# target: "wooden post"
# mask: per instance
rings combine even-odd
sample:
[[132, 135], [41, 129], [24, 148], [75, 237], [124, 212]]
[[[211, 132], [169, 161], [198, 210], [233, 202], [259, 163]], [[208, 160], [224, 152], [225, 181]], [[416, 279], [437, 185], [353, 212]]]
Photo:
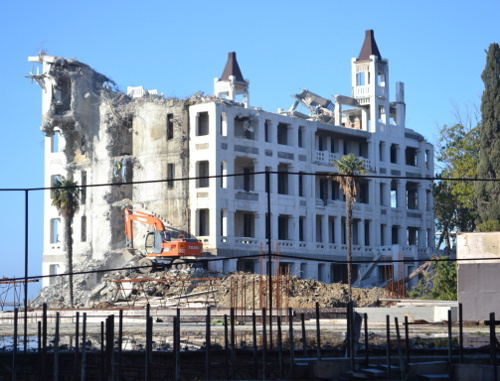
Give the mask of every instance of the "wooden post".
[[497, 381], [497, 373], [496, 354], [496, 344], [495, 323], [495, 313], [493, 312], [494, 313], [490, 313], [490, 351], [491, 363], [493, 367], [494, 376], [493, 379]]
[[292, 308], [289, 307], [288, 310], [289, 331], [289, 338], [290, 356], [290, 360], [292, 364], [294, 360], [294, 339], [293, 320], [293, 313]]
[[226, 313], [224, 316], [224, 346], [225, 358], [226, 378], [229, 379], [229, 336], [228, 329], [229, 331], [228, 324], [228, 317]]
[[262, 323], [262, 343], [263, 350], [262, 348], [263, 358], [263, 368], [262, 366], [263, 372], [263, 379], [266, 379], [267, 363], [267, 341], [266, 320], [266, 308], [262, 308], [262, 318], [263, 316]]
[[278, 342], [279, 362], [279, 375], [280, 379], [284, 379], [283, 373], [284, 375], [283, 368], [283, 354], [282, 337], [281, 316], [277, 316], [277, 327], [278, 339], [277, 337]]
[[47, 371], [47, 365], [46, 367], [47, 359], [47, 304], [45, 303], [43, 304], [42, 321], [42, 371], [42, 375], [43, 379], [45, 379]]
[[37, 374], [38, 379], [41, 380], [42, 378], [42, 330], [42, 326], [41, 321], [37, 321], [38, 333], [38, 345]]
[[210, 380], [211, 367], [211, 311], [210, 306], [207, 307], [206, 318], [206, 322], [205, 345], [205, 378], [206, 380]]
[[307, 357], [307, 341], [305, 325], [305, 318], [304, 313], [301, 313], [301, 319], [302, 337], [303, 355], [305, 357]]
[[179, 381], [180, 379], [180, 370], [179, 366], [180, 350], [180, 335], [178, 327], [178, 317], [174, 315], [173, 322], [173, 335], [174, 335], [173, 339], [174, 361], [174, 379], [175, 381]]
[[74, 370], [75, 378], [78, 378], [79, 368], [79, 313], [77, 310], [75, 318], [75, 345], [74, 366]]
[[398, 319], [399, 318], [395, 317], [395, 322], [396, 334], [398, 349], [398, 354], [399, 358], [401, 375], [402, 379], [406, 378], [405, 377], [405, 366], [403, 358], [402, 347], [400, 332], [399, 327]]
[[231, 361], [231, 379], [235, 379], [235, 326], [234, 328], [235, 322], [235, 311], [234, 307], [231, 307], [230, 312], [230, 355]]
[[463, 308], [462, 303], [459, 303], [459, 352], [460, 364], [464, 364], [463, 342]]
[[390, 316], [386, 314], [386, 357], [387, 367], [388, 377], [390, 380], [391, 376], [391, 358], [390, 337]]
[[257, 379], [258, 377], [258, 371], [257, 350], [257, 343], [256, 322], [256, 317], [255, 310], [252, 314], [252, 324], [253, 344], [253, 356], [254, 370], [253, 368], [254, 378]]
[[452, 353], [452, 330], [451, 313], [451, 309], [449, 309], [448, 312], [448, 320], [447, 324], [448, 332], [448, 359], [450, 366], [451, 366], [453, 362]]
[[82, 345], [83, 343], [82, 352], [81, 373], [81, 381], [85, 381], [86, 379], [86, 329], [86, 325], [87, 317], [86, 313], [83, 313], [82, 330]]
[[119, 311], [119, 318], [118, 339], [118, 380], [122, 380], [122, 356], [123, 336], [123, 311], [121, 308]]
[[58, 311], [56, 314], [55, 328], [54, 347], [54, 380], [59, 380], [59, 323], [60, 315]]
[[364, 327], [365, 355], [365, 360], [366, 366], [369, 366], [369, 346], [368, 327], [368, 317], [367, 313], [364, 313]]
[[318, 360], [321, 360], [321, 340], [320, 321], [320, 315], [319, 304], [320, 303], [316, 302], [316, 326], [317, 346], [317, 354]]
[[104, 343], [104, 323], [105, 322], [101, 321], [101, 325], [100, 338], [101, 342], [100, 355], [100, 374], [101, 380], [104, 380], [104, 364], [105, 360]]
[[[14, 310], [14, 337], [12, 357], [12, 379], [13, 381], [17, 380], [17, 367], [18, 337], [18, 310], [16, 307]], [[28, 337], [25, 337], [25, 341], [26, 339]]]

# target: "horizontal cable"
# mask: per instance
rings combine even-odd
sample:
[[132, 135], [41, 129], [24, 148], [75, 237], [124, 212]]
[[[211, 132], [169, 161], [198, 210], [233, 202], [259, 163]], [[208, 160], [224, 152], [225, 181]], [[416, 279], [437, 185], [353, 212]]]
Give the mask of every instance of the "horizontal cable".
[[[462, 181], [495, 182], [500, 181], [500, 179], [484, 178], [446, 177], [448, 178], [438, 177], [399, 176], [379, 175], [345, 175], [332, 172], [333, 173], [288, 172], [290, 171], [261, 171], [259, 172], [250, 172], [243, 174], [239, 173], [231, 174], [203, 176], [165, 179], [135, 181], [115, 183], [106, 183], [69, 186], [67, 188], [83, 188], [106, 187], [111, 186], [132, 185], [149, 184], [169, 182], [188, 181], [207, 179], [245, 176], [254, 175], [276, 174], [299, 175], [322, 177], [326, 176], [333, 177], [350, 177], [362, 179], [383, 179], [406, 180], [437, 181]], [[0, 188], [0, 192], [33, 191], [51, 190], [55, 187], [37, 187], [33, 188]]]
[[[338, 260], [288, 255], [276, 253], [270, 254], [259, 254], [251, 255], [216, 258], [205, 258], [194, 260], [189, 260], [189, 263], [201, 263], [237, 259], [260, 258], [266, 259], [270, 256], [275, 258], [282, 258], [338, 264], [348, 264], [348, 260]], [[443, 258], [436, 257], [429, 259], [398, 259], [368, 260], [352, 260], [351, 264], [363, 264], [374, 263], [378, 264], [389, 263], [402, 263], [406, 264], [410, 263], [433, 262], [460, 262], [483, 261], [489, 261], [500, 260], [500, 257], [476, 258]], [[34, 279], [53, 278], [73, 275], [80, 275], [130, 270], [139, 270], [151, 266], [133, 266], [129, 267], [124, 267], [108, 269], [100, 269], [58, 274], [42, 275], [31, 276], [27, 277], [5, 278], [1, 279], [1, 282], [6, 282], [30, 280]], [[158, 268], [164, 269], [170, 267], [167, 265], [154, 265]]]

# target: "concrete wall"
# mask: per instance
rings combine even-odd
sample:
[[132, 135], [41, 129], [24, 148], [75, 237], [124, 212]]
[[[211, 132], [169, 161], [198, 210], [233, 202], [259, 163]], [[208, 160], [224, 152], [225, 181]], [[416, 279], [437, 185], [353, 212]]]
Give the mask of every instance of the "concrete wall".
[[[463, 309], [464, 319], [472, 321], [489, 320], [489, 313], [494, 312], [498, 321], [500, 314], [500, 283], [497, 281], [500, 273], [500, 232], [492, 232], [490, 233], [462, 233], [457, 236], [458, 282], [458, 301], [463, 304]], [[460, 259], [467, 259], [467, 261], [460, 261]]]

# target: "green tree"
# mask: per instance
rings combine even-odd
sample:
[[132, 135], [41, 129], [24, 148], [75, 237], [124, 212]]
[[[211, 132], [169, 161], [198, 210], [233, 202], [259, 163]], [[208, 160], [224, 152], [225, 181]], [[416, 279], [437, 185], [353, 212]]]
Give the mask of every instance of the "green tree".
[[70, 304], [73, 309], [74, 305], [73, 282], [73, 252], [72, 229], [72, 225], [75, 213], [79, 210], [79, 199], [80, 193], [76, 182], [61, 177], [54, 179], [53, 186], [51, 190], [52, 203], [57, 209], [59, 213], [64, 220], [64, 227], [65, 247], [67, 262], [67, 271], [69, 274], [69, 284]]
[[[485, 87], [482, 97], [481, 111], [482, 117], [482, 125], [480, 131], [480, 151], [478, 167], [478, 177], [488, 179], [498, 179], [500, 172], [500, 47], [498, 43], [492, 43], [487, 52], [486, 65], [481, 77]], [[479, 221], [482, 222], [500, 220], [500, 182], [496, 181], [483, 181], [477, 183], [477, 189]]]
[[[477, 217], [477, 206], [475, 192], [475, 185], [473, 181], [450, 181], [442, 180], [433, 185], [434, 206], [437, 228], [441, 233], [437, 248], [444, 242], [448, 250], [452, 246], [450, 233], [454, 231], [474, 231]], [[477, 166], [479, 154], [479, 126], [471, 127], [469, 122], [468, 125], [459, 123], [450, 127], [445, 125], [439, 132], [439, 144], [436, 153], [436, 157], [442, 169], [437, 177], [446, 178], [474, 179], [477, 175]]]
[[333, 163], [337, 170], [337, 174], [332, 177], [337, 181], [345, 196], [346, 214], [347, 252], [348, 294], [349, 301], [352, 299], [352, 215], [353, 205], [359, 190], [359, 180], [357, 176], [367, 173], [363, 160], [351, 153], [341, 157]]
[[457, 300], [457, 266], [455, 261], [446, 261], [447, 257], [435, 257], [432, 259], [440, 259], [440, 261], [433, 262], [430, 268], [422, 277], [414, 288], [409, 291], [408, 295], [410, 298], [421, 299], [444, 300]]
[[478, 225], [477, 227], [477, 231], [482, 232], [496, 232], [500, 231], [500, 221], [496, 220], [490, 220], [485, 222]]

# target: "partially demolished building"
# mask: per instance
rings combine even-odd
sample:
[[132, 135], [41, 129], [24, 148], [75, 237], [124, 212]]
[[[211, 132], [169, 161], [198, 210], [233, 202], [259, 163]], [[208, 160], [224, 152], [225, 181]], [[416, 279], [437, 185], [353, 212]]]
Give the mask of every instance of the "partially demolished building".
[[[127, 94], [118, 91], [112, 81], [79, 61], [41, 54], [28, 59], [43, 65], [41, 74], [32, 76], [43, 89], [41, 130], [45, 135], [45, 185], [50, 188], [55, 175], [71, 178], [81, 185], [111, 184], [84, 189], [73, 229], [75, 262], [108, 257], [124, 249], [123, 208], [129, 206], [160, 215], [175, 234], [192, 235], [203, 241], [205, 250], [222, 260], [209, 263], [213, 269], [259, 271], [259, 260], [247, 256], [266, 252], [269, 235], [273, 251], [288, 255], [278, 266], [289, 266], [292, 273], [329, 282], [346, 281], [346, 265], [321, 261], [346, 259], [345, 207], [342, 192], [330, 175], [336, 170], [331, 162], [350, 152], [362, 158], [373, 177], [363, 179], [354, 212], [353, 233], [353, 259], [373, 262], [355, 266], [356, 283], [362, 286], [400, 278], [412, 270], [412, 265], [377, 263], [381, 259], [426, 258], [430, 256], [434, 240], [433, 203], [429, 181], [420, 179], [433, 176], [433, 147], [418, 133], [405, 127], [404, 84], [396, 83], [396, 101], [389, 100], [389, 62], [381, 56], [372, 31], [367, 31], [361, 53], [352, 62], [352, 95], [336, 95], [331, 101], [306, 90], [294, 96], [295, 102], [288, 111], [269, 112], [250, 106], [249, 81], [243, 77], [234, 53], [230, 53], [222, 77], [214, 79], [214, 95], [197, 94], [187, 99], [167, 98], [139, 87], [129, 88]], [[46, 192], [43, 274], [52, 274], [66, 270], [61, 219]], [[266, 187], [265, 171], [273, 172]], [[268, 209], [271, 215], [271, 227], [266, 224]], [[299, 105], [307, 111], [298, 112]]]

